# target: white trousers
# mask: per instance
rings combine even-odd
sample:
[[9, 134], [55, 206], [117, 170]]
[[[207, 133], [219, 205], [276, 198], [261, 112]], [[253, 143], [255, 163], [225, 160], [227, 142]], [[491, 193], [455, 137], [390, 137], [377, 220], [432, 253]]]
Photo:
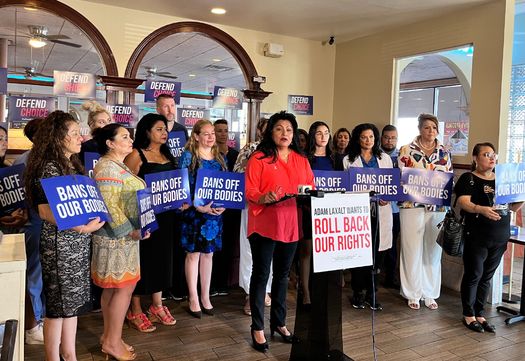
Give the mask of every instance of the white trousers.
[[[241, 211], [240, 234], [240, 250], [239, 273], [239, 286], [243, 288], [246, 294], [249, 294], [250, 284], [250, 280], [252, 272], [252, 258], [251, 249], [247, 235], [248, 210], [247, 207]], [[271, 292], [272, 279], [272, 270], [270, 266], [270, 273], [268, 281], [266, 288], [266, 292], [269, 293]]]
[[400, 271], [401, 295], [409, 300], [418, 300], [431, 298], [436, 299], [440, 297], [441, 279], [441, 258], [442, 250], [436, 241], [439, 231], [437, 224], [444, 219], [445, 212], [432, 212], [428, 211], [423, 208], [410, 208], [406, 209], [400, 209]]

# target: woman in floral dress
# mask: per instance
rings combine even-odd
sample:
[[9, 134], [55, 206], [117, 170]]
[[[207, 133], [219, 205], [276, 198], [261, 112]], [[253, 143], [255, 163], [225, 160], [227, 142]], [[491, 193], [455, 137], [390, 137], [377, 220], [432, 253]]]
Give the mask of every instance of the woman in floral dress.
[[[209, 315], [213, 315], [213, 307], [210, 301], [209, 292], [211, 277], [213, 252], [222, 248], [222, 219], [221, 215], [225, 208], [213, 208], [211, 202], [205, 206], [191, 207], [183, 212], [182, 236], [181, 240], [182, 246], [186, 251], [185, 269], [189, 295], [189, 312], [193, 317], [201, 318], [203, 312]], [[225, 160], [220, 153], [215, 141], [215, 133], [213, 124], [207, 120], [200, 120], [194, 125], [191, 136], [186, 145], [186, 149], [182, 155], [179, 164], [180, 168], [188, 168], [191, 194], [194, 193], [197, 170], [201, 168], [215, 170], [227, 170]], [[197, 283], [199, 276], [201, 289], [200, 301], [197, 290]]]

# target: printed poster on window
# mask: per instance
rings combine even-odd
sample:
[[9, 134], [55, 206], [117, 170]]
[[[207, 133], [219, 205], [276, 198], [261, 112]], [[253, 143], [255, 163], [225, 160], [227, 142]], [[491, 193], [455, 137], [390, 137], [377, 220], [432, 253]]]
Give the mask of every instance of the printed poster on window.
[[464, 120], [460, 121], [445, 121], [444, 124], [443, 139], [444, 145], [450, 149], [453, 155], [467, 155], [469, 151], [468, 146], [469, 124], [469, 120]]
[[204, 119], [210, 119], [210, 114], [209, 110], [205, 109], [181, 108], [177, 108], [177, 122], [182, 125], [188, 129], [192, 129], [192, 128], [199, 120]]
[[321, 198], [311, 197], [313, 267], [315, 273], [367, 266], [372, 265], [372, 242], [370, 212], [370, 201], [368, 193], [348, 193], [342, 194], [330, 193]]
[[243, 93], [241, 90], [233, 88], [229, 88], [218, 86], [214, 86], [213, 101], [212, 108], [233, 109], [242, 109], [243, 97], [244, 99]]
[[138, 106], [134, 105], [122, 104], [106, 104], [106, 110], [111, 114], [112, 122], [115, 123], [120, 124], [126, 127], [132, 126], [138, 122], [139, 118], [139, 113]]

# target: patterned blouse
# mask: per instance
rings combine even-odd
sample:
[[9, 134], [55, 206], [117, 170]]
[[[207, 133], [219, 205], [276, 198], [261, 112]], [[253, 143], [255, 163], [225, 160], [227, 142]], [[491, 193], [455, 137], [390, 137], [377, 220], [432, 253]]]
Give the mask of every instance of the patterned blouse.
[[145, 188], [145, 184], [143, 180], [133, 174], [126, 165], [101, 157], [94, 170], [94, 177], [110, 213], [112, 221], [105, 224], [96, 234], [102, 236], [114, 238], [120, 238], [126, 236], [135, 229], [140, 229], [140, 225], [138, 217], [138, 208], [136, 191]]
[[233, 170], [234, 172], [243, 173], [245, 172], [248, 160], [253, 153], [257, 148], [257, 147], [260, 143], [260, 141], [256, 141], [247, 144], [241, 149], [239, 153], [235, 164]]
[[[439, 171], [452, 173], [452, 157], [450, 151], [436, 139], [437, 145], [433, 153], [428, 157], [418, 143], [418, 136], [411, 143], [400, 147], [398, 158], [398, 164], [400, 169], [406, 167]], [[445, 211], [447, 207], [441, 207], [426, 205], [407, 201], [400, 204], [400, 208], [407, 208], [420, 207], [424, 206], [428, 211]]]

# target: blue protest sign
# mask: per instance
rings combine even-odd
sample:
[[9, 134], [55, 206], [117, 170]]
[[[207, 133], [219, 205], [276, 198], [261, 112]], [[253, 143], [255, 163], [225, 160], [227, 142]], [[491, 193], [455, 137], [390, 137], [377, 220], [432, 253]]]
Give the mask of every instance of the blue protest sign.
[[152, 196], [151, 189], [145, 188], [137, 191], [137, 197], [139, 216], [141, 231], [141, 237], [145, 237], [147, 232], [151, 233], [159, 228], [157, 223], [153, 206]]
[[453, 173], [442, 172], [423, 169], [410, 168], [404, 167], [401, 172], [401, 190], [399, 200], [404, 201], [410, 201], [429, 205], [450, 206], [452, 191]]
[[157, 214], [167, 211], [180, 208], [185, 203], [191, 204], [190, 195], [190, 191], [188, 173], [188, 169], [180, 169], [176, 170], [146, 174], [145, 177], [146, 186], [151, 189], [154, 211]]
[[167, 94], [174, 98], [176, 104], [180, 104], [181, 88], [181, 82], [165, 81], [148, 79], [145, 85], [144, 102], [155, 102], [157, 97], [162, 94]]
[[324, 191], [350, 191], [350, 185], [348, 175], [348, 173], [343, 171], [333, 171], [313, 170], [316, 189]]
[[32, 97], [10, 96], [8, 106], [9, 111], [8, 116], [8, 122], [26, 122], [35, 118], [45, 118], [50, 113], [55, 110], [55, 99], [50, 97], [41, 97], [43, 98]]
[[181, 131], [173, 131], [168, 134], [168, 139], [167, 144], [173, 157], [178, 160], [181, 156], [184, 150], [184, 147], [186, 143], [186, 136], [185, 132]]
[[495, 169], [496, 173], [495, 181], [496, 187], [494, 204], [502, 204], [523, 201], [525, 200], [525, 163], [511, 163], [509, 164], [497, 164]]
[[23, 173], [25, 168], [24, 164], [17, 165], [3, 168], [0, 169], [0, 202], [1, 214], [8, 215], [20, 208], [26, 208], [25, 199], [25, 191], [23, 179]]
[[94, 217], [100, 217], [100, 221], [110, 221], [111, 217], [100, 193], [95, 181], [87, 176], [79, 175], [69, 175], [42, 179], [41, 183], [59, 230], [65, 230], [76, 226], [88, 224]]
[[296, 115], [313, 115], [313, 96], [295, 95], [288, 95], [288, 112], [292, 113]]
[[206, 109], [181, 108], [180, 108], [177, 108], [177, 122], [190, 130], [200, 119], [210, 119], [210, 111]]
[[93, 171], [100, 157], [100, 154], [95, 152], [85, 152], [84, 155], [84, 160], [85, 170], [89, 177], [93, 178]]
[[94, 74], [63, 71], [59, 71], [55, 70], [53, 73], [54, 80], [53, 93], [56, 96], [65, 96], [79, 98], [89, 98], [94, 99], [96, 95], [96, 79]]
[[7, 68], [0, 68], [0, 94], [7, 94]]
[[242, 109], [243, 98], [243, 94], [241, 90], [233, 88], [229, 88], [218, 86], [214, 87], [213, 101], [212, 108], [235, 109]]
[[194, 201], [194, 206], [203, 206], [213, 201], [212, 208], [220, 207], [238, 209], [245, 209], [245, 175], [241, 173], [226, 172], [206, 169], [198, 169], [195, 186]]
[[378, 198], [385, 201], [395, 201], [399, 200], [401, 190], [400, 189], [400, 176], [399, 169], [389, 168], [364, 168], [350, 167], [348, 170], [350, 188], [349, 190], [353, 192], [366, 191], [372, 191], [376, 193]]

